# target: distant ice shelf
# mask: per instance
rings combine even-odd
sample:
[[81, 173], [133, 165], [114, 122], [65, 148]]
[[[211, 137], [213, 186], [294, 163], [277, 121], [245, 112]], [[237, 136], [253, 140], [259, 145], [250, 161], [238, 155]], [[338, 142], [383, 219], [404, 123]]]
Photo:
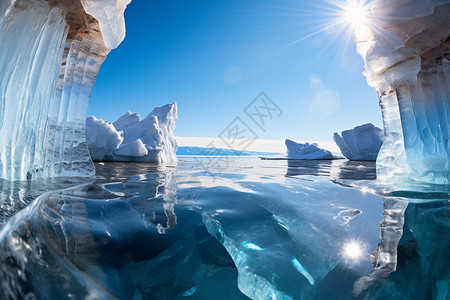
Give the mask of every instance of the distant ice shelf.
[[232, 149], [220, 148], [197, 147], [189, 146], [178, 146], [176, 154], [179, 155], [206, 156], [224, 156], [222, 155], [229, 156], [259, 156], [276, 155], [280, 153], [265, 152], [253, 151], [240, 151]]
[[384, 131], [370, 123], [355, 127], [352, 129], [346, 130], [341, 133], [334, 133], [333, 139], [345, 157], [350, 160], [354, 160], [375, 161], [384, 140]]
[[382, 146], [377, 159], [377, 177], [382, 182], [407, 184], [411, 183], [450, 184], [450, 25], [450, 0], [413, 1], [409, 0], [375, 0], [370, 3], [370, 15], [368, 21], [354, 29], [354, 37], [358, 51], [365, 61], [364, 74], [369, 85], [377, 90], [382, 113], [386, 139]]
[[50, 0], [46, 1], [8, 0], [0, 2], [0, 133], [0, 178], [12, 180], [32, 179], [42, 177], [69, 176], [92, 176], [95, 170], [85, 142], [85, 121], [92, 89], [100, 67], [110, 50], [118, 46], [125, 36], [125, 27], [123, 13], [130, 0]]
[[93, 116], [88, 117], [86, 121], [86, 135], [87, 145], [93, 161], [122, 161], [143, 162], [166, 163], [173, 163], [177, 161], [176, 156], [177, 145], [173, 133], [177, 119], [177, 104], [175, 102], [156, 108], [141, 121], [139, 114], [128, 111], [115, 122], [111, 123], [98, 119]]

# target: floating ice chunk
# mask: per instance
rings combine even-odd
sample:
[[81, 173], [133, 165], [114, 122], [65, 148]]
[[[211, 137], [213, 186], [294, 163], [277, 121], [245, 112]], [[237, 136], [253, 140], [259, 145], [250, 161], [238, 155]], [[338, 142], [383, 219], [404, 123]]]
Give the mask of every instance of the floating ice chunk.
[[[88, 147], [94, 160], [101, 161], [124, 161], [169, 163], [176, 162], [176, 150], [177, 146], [173, 132], [177, 118], [177, 106], [175, 102], [156, 108], [144, 119], [140, 121], [139, 114], [128, 112], [112, 124], [105, 122], [101, 119], [102, 124], [94, 117], [88, 117], [86, 125], [86, 132], [88, 143]], [[121, 138], [120, 143], [104, 142], [110, 140], [117, 141], [118, 136]]]
[[317, 143], [298, 143], [288, 139], [286, 139], [285, 142], [287, 149], [287, 154], [288, 158], [295, 159], [332, 159], [333, 157], [332, 153], [329, 151], [318, 147]]
[[345, 130], [340, 134], [335, 132], [333, 138], [344, 156], [350, 160], [376, 160], [379, 151], [384, 140], [384, 131], [370, 123], [368, 123], [349, 130]]
[[138, 113], [133, 113], [129, 111], [126, 112], [126, 113], [113, 123], [114, 127], [119, 131], [136, 123], [140, 121], [141, 121], [140, 117]]
[[115, 149], [122, 143], [123, 139], [119, 132], [116, 131], [113, 125], [100, 119], [95, 118], [94, 116], [89, 116], [86, 121], [86, 138], [90, 153], [92, 159], [96, 161], [101, 161], [113, 156], [113, 149]]
[[125, 36], [125, 27], [124, 12], [127, 6], [132, 0], [80, 0], [86, 13], [91, 15], [99, 22], [99, 26], [104, 40], [105, 46], [110, 49], [115, 49], [123, 40]]

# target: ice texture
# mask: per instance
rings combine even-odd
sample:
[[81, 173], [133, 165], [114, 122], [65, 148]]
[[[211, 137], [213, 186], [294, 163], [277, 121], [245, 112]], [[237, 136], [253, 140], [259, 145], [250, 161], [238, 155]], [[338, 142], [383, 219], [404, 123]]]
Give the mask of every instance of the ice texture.
[[377, 159], [377, 176], [380, 181], [403, 183], [413, 182], [450, 185], [450, 60], [450, 34], [450, 0], [413, 1], [409, 0], [376, 0], [371, 2], [370, 21], [354, 29], [354, 37], [358, 51], [365, 61], [365, 74], [368, 84], [377, 90], [382, 113], [386, 138]]
[[333, 157], [332, 153], [329, 151], [318, 147], [317, 143], [298, 143], [288, 139], [286, 139], [285, 142], [287, 149], [287, 157], [291, 159], [332, 159]]
[[378, 154], [384, 140], [384, 131], [370, 123], [367, 123], [345, 131], [338, 133], [334, 133], [333, 139], [345, 157], [350, 160], [376, 160]]
[[176, 156], [177, 144], [173, 133], [177, 119], [177, 106], [175, 102], [160, 107], [156, 107], [145, 119], [141, 120], [139, 114], [128, 111], [116, 121], [112, 124], [91, 116], [86, 119], [86, 130], [87, 144], [93, 160], [98, 161], [125, 161], [142, 162], [173, 163], [177, 161]]
[[[79, 0], [51, 0], [45, 1], [12, 0], [0, 2], [0, 129], [0, 178], [12, 180], [34, 179], [41, 177], [70, 176], [92, 176], [95, 170], [85, 142], [85, 120], [93, 85], [101, 65], [111, 48], [113, 39], [109, 32], [101, 32], [98, 20], [86, 13]], [[114, 27], [114, 22], [122, 20], [122, 16], [111, 17], [108, 26]], [[123, 14], [119, 4], [115, 12]], [[95, 1], [97, 6], [106, 1]], [[111, 7], [106, 5], [105, 14]], [[107, 22], [102, 19], [103, 28]], [[94, 1], [89, 1], [90, 5], [94, 5]]]
[[99, 23], [99, 25], [106, 47], [110, 49], [116, 48], [122, 42], [125, 37], [125, 27], [124, 12], [127, 5], [132, 1], [130, 0], [80, 0], [86, 13], [92, 15]]
[[113, 125], [100, 119], [91, 116], [86, 119], [86, 140], [89, 150], [91, 157], [94, 161], [100, 161], [109, 156], [113, 156], [113, 150], [117, 148], [122, 142], [123, 138]]

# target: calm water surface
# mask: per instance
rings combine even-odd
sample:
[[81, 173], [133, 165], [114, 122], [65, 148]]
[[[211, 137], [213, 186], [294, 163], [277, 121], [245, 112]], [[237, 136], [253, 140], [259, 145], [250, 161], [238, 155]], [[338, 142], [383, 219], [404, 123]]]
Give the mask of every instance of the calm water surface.
[[375, 182], [375, 166], [374, 162], [261, 160], [257, 158], [236, 158], [180, 157], [179, 165], [162, 167], [149, 164], [116, 163], [96, 164], [97, 174], [95, 179], [60, 179], [29, 182], [0, 182], [0, 224], [3, 228], [0, 234], [0, 299], [356, 299], [450, 299], [450, 208], [448, 191], [426, 186], [422, 192], [390, 189]]

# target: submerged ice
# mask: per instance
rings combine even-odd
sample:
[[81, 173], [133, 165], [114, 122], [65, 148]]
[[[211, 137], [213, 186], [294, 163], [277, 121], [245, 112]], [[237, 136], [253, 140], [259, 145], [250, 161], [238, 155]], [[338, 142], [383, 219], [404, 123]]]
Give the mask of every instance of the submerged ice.
[[[354, 162], [343, 160], [317, 160], [261, 161], [256, 158], [234, 159], [228, 168], [204, 170], [195, 163], [199, 158], [185, 159], [175, 168], [149, 168], [139, 164], [112, 163], [99, 166], [97, 178], [105, 178], [110, 184], [92, 183], [43, 195], [8, 222], [0, 232], [0, 298], [67, 299], [71, 298], [120, 299], [182, 299], [187, 296], [196, 299], [314, 299], [447, 299], [450, 285], [448, 268], [450, 235], [448, 217], [449, 211], [448, 194], [421, 202], [420, 196], [430, 197], [429, 193], [391, 196], [373, 194], [337, 181], [374, 178], [374, 162]], [[313, 176], [319, 170], [328, 171], [327, 178]]]
[[411, 1], [397, 0], [392, 1], [376, 0], [370, 3], [371, 11], [367, 24], [360, 24], [353, 32], [358, 51], [365, 61], [365, 75], [369, 84], [377, 90], [382, 111], [386, 139], [377, 158], [377, 175], [380, 180], [386, 182], [414, 182], [438, 184], [450, 184], [450, 55], [448, 50], [450, 46], [450, 0]]
[[2, 76], [0, 82], [0, 177], [11, 180], [43, 177], [64, 176], [85, 176], [94, 174], [94, 168], [87, 149], [85, 139], [85, 120], [92, 88], [101, 65], [111, 48], [116, 48], [125, 35], [123, 12], [129, 1], [119, 0], [98, 1], [88, 0], [52, 0], [44, 1], [11, 0], [0, 2], [0, 68]]

